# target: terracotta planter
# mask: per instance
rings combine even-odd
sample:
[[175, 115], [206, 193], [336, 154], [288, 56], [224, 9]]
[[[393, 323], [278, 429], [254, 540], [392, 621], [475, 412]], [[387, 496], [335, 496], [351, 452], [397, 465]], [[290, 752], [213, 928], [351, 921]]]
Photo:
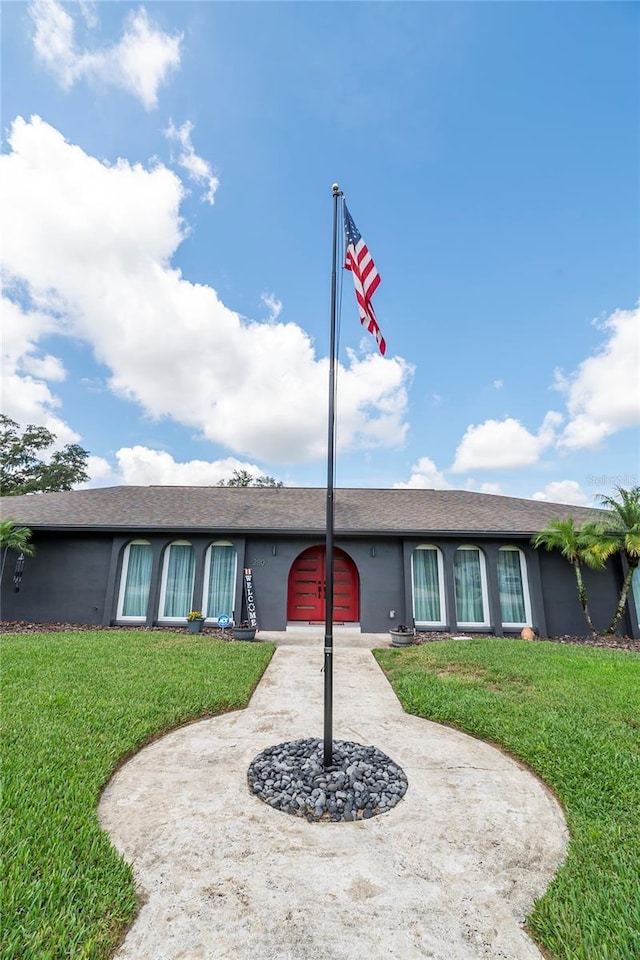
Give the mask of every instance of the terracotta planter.
[[407, 646], [413, 644], [414, 637], [414, 633], [411, 631], [406, 632], [402, 631], [390, 630], [390, 633], [392, 646]]

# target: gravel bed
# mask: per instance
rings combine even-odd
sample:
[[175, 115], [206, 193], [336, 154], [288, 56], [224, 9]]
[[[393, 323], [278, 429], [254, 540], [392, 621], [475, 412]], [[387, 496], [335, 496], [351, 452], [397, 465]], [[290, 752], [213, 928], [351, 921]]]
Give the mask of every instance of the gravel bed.
[[279, 744], [265, 749], [253, 760], [248, 769], [247, 778], [250, 792], [277, 810], [313, 821], [347, 822], [371, 818], [392, 809], [404, 796], [408, 785], [407, 777], [402, 769], [377, 748], [346, 741], [333, 741], [333, 765], [325, 769], [323, 765], [324, 742], [316, 737]]

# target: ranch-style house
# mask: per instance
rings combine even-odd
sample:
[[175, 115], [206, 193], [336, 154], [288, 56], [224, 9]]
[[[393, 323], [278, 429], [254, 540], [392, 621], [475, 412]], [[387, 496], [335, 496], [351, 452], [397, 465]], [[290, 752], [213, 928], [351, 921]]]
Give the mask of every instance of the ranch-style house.
[[[241, 621], [244, 615], [243, 574], [250, 568], [259, 628], [276, 631], [325, 622], [325, 490], [321, 488], [121, 486], [2, 498], [2, 516], [32, 529], [36, 555], [25, 559], [19, 590], [14, 588], [15, 558], [9, 555], [2, 582], [2, 619], [104, 625], [183, 625], [189, 610], [201, 610], [211, 625], [224, 615]], [[573, 568], [559, 553], [532, 549], [531, 538], [551, 520], [572, 516], [578, 521], [599, 513], [585, 508], [464, 491], [366, 488], [335, 490], [334, 621], [362, 632], [382, 633], [403, 622], [425, 631], [519, 635], [524, 626], [531, 626], [539, 636], [584, 635], [587, 628], [578, 602]], [[614, 556], [603, 571], [584, 570], [593, 621], [604, 629], [612, 617], [623, 576], [622, 561]], [[618, 632], [637, 638], [639, 593], [636, 583]]]

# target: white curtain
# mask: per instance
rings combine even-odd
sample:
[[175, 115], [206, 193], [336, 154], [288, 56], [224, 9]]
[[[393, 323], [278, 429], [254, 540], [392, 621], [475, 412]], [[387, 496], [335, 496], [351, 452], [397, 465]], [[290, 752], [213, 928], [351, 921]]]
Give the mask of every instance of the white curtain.
[[175, 543], [170, 545], [169, 550], [163, 613], [163, 617], [185, 617], [191, 608], [193, 593], [195, 566], [194, 552], [191, 544], [179, 544]]
[[463, 623], [485, 623], [482, 587], [482, 577], [480, 556], [477, 548], [459, 548], [456, 552], [454, 564], [456, 610], [457, 621]]
[[521, 624], [526, 622], [526, 615], [522, 576], [522, 570], [520, 554], [519, 550], [499, 549], [498, 554], [498, 568], [499, 590], [502, 622]]
[[417, 548], [413, 555], [413, 582], [414, 616], [417, 622], [442, 623], [437, 549]]
[[236, 549], [230, 544], [213, 544], [210, 548], [208, 589], [204, 612], [206, 616], [216, 618], [220, 615], [225, 614], [232, 617], [234, 606], [236, 559]]
[[151, 579], [152, 559], [152, 549], [150, 543], [138, 543], [132, 542], [127, 547], [126, 580], [121, 615], [125, 617], [146, 618], [147, 609]]

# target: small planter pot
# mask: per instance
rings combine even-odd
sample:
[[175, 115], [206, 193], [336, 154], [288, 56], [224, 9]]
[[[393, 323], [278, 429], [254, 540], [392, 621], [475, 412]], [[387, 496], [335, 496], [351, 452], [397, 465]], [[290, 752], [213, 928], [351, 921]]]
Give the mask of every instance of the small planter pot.
[[249, 628], [233, 627], [233, 634], [234, 640], [254, 641], [256, 637], [257, 628]]
[[187, 621], [187, 626], [188, 632], [192, 634], [201, 633], [204, 623], [204, 619], [199, 619], [195, 620]]
[[410, 631], [406, 632], [402, 631], [390, 630], [391, 642], [394, 647], [413, 645], [414, 633]]

